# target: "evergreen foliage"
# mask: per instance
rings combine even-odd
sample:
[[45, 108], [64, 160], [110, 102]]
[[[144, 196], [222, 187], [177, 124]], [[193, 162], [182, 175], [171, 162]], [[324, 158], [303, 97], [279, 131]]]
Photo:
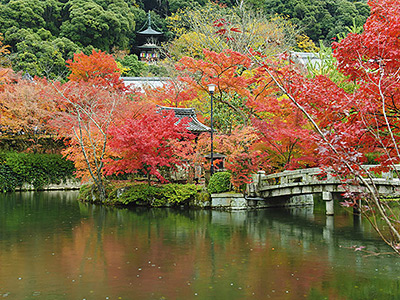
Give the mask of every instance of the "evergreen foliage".
[[63, 180], [73, 177], [74, 170], [73, 163], [64, 159], [61, 155], [53, 154], [39, 154], [27, 153], [5, 152], [0, 152], [0, 191], [4, 192], [13, 191], [24, 183], [32, 184], [35, 189], [40, 189], [49, 184], [59, 184]]
[[[168, 29], [166, 18], [172, 14], [181, 14], [189, 8], [207, 6], [211, 2], [206, 0], [185, 0], [139, 1], [119, 0], [102, 1], [96, 0], [44, 0], [40, 1], [30, 0], [14, 0], [10, 1], [0, 1], [0, 31], [4, 36], [4, 45], [10, 45], [12, 66], [15, 71], [26, 71], [33, 75], [55, 78], [60, 76], [64, 78], [69, 74], [64, 62], [72, 57], [73, 53], [82, 51], [87, 54], [91, 52], [93, 48], [111, 53], [126, 49], [127, 53], [137, 53], [137, 46], [146, 42], [146, 37], [137, 35], [138, 31], [145, 29], [147, 25], [147, 12], [150, 11], [153, 28], [163, 32], [160, 42], [164, 42], [173, 38], [172, 29]], [[354, 21], [357, 26], [363, 25], [369, 13], [369, 8], [365, 1], [333, 0], [326, 1], [318, 0], [292, 0], [288, 1], [278, 0], [263, 1], [257, 0], [248, 0], [243, 3], [252, 5], [255, 10], [260, 10], [266, 17], [278, 14], [289, 18], [297, 25], [300, 32], [305, 34], [316, 43], [323, 39], [328, 45], [334, 37], [345, 32], [347, 27], [351, 27]], [[232, 7], [238, 4], [236, 0], [217, 1], [223, 6]], [[141, 74], [141, 70], [135, 71], [131, 68], [130, 76], [136, 76]], [[127, 62], [127, 66], [132, 63], [140, 67], [136, 62]]]
[[122, 76], [127, 77], [139, 77], [143, 74], [146, 69], [146, 64], [142, 62], [138, 59], [137, 55], [127, 55], [121, 59], [116, 59], [117, 63], [120, 63], [122, 67], [121, 70]]
[[[193, 200], [198, 192], [198, 187], [193, 184], [172, 184], [172, 183], [159, 186], [144, 184], [137, 184], [129, 183], [121, 185], [115, 184], [108, 188], [108, 197], [107, 201], [116, 205], [135, 206], [161, 207], [164, 206], [172, 206], [188, 204], [192, 200]], [[92, 185], [84, 185], [80, 191], [80, 199], [89, 202], [96, 202], [98, 198], [92, 195]]]
[[322, 40], [328, 44], [339, 34], [346, 32], [346, 27], [351, 27], [354, 21], [357, 26], [362, 26], [369, 15], [369, 8], [366, 1], [361, 0], [357, 1], [339, 0], [341, 1], [329, 0], [271, 0], [267, 1], [253, 0], [249, 0], [255, 8], [262, 9], [266, 14], [273, 15], [278, 14], [288, 16], [292, 21], [302, 31], [315, 42]]
[[221, 193], [229, 191], [231, 187], [231, 181], [230, 183], [231, 178], [231, 174], [228, 172], [218, 172], [216, 173], [215, 173], [211, 176], [210, 181], [208, 185], [208, 191], [211, 193]]

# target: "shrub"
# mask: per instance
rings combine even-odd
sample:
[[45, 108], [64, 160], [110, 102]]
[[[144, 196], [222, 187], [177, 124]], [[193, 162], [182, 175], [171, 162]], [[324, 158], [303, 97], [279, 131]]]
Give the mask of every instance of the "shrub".
[[35, 189], [39, 189], [48, 184], [59, 184], [63, 180], [73, 177], [74, 167], [72, 162], [65, 159], [60, 155], [54, 154], [41, 154], [27, 153], [5, 152], [0, 152], [0, 190], [5, 191], [14, 191], [16, 187], [20, 186], [24, 183], [32, 184]]
[[168, 184], [164, 186], [162, 190], [162, 194], [163, 198], [165, 198], [167, 203], [172, 204], [181, 204], [185, 202], [185, 201], [189, 201], [192, 197], [194, 200], [194, 198], [198, 191], [196, 185], [192, 184]]
[[21, 176], [20, 176], [14, 172], [10, 166], [4, 164], [0, 164], [0, 192], [9, 192], [14, 191], [17, 187], [22, 185], [23, 182]]
[[155, 202], [157, 202], [155, 206], [162, 206], [163, 203], [160, 203], [154, 199], [160, 199], [161, 188], [145, 184], [137, 184], [139, 185], [134, 185], [130, 187], [126, 187], [126, 191], [123, 192], [120, 196], [116, 198], [117, 202], [121, 203], [125, 205], [133, 204], [140, 205], [149, 205]]
[[[186, 203], [195, 198], [198, 191], [198, 188], [193, 184], [168, 184], [161, 186], [152, 186], [145, 184], [129, 184], [127, 185], [117, 185], [112, 189], [108, 195], [109, 202], [110, 201], [117, 204], [130, 205], [143, 205], [157, 207], [171, 205], [176, 205]], [[86, 199], [88, 197], [80, 197]]]
[[217, 172], [212, 175], [209, 182], [208, 187], [208, 191], [211, 193], [220, 193], [229, 191], [231, 188], [231, 174], [228, 172]]

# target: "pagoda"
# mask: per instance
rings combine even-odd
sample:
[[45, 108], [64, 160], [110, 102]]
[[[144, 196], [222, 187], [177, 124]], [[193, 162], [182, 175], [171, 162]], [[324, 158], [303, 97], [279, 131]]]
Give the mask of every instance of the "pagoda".
[[140, 51], [139, 57], [141, 61], [144, 61], [150, 63], [156, 63], [159, 58], [159, 54], [156, 50], [160, 48], [159, 47], [156, 43], [158, 41], [158, 37], [162, 35], [163, 33], [159, 31], [153, 29], [151, 25], [151, 19], [150, 12], [148, 12], [148, 19], [147, 23], [148, 25], [147, 29], [138, 32], [138, 33], [146, 38], [146, 42], [142, 45], [137, 47], [141, 50]]

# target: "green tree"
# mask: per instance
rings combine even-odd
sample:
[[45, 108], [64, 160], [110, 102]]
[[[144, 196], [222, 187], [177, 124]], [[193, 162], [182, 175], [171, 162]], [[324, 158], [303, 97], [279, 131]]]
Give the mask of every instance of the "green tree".
[[134, 55], [127, 55], [121, 59], [116, 59], [116, 61], [120, 63], [122, 66], [122, 75], [124, 76], [133, 77], [137, 77], [141, 76], [146, 69], [146, 64], [140, 61], [139, 61], [137, 56], [133, 54]]
[[44, 10], [42, 16], [45, 22], [45, 24], [44, 28], [50, 31], [53, 35], [58, 36], [59, 34], [59, 29], [62, 23], [62, 10], [63, 4], [61, 1], [53, 0], [47, 0], [43, 2], [43, 6]]
[[339, 33], [343, 32], [346, 26], [351, 26], [354, 18], [357, 26], [363, 25], [369, 14], [369, 8], [366, 1], [357, 1], [341, 0], [337, 1], [331, 0], [270, 0], [266, 1], [252, 0], [248, 0], [255, 8], [260, 9], [270, 15], [279, 14], [289, 16], [298, 27], [301, 30], [315, 42], [322, 40], [328, 42]]
[[11, 59], [14, 71], [24, 71], [28, 72], [32, 75], [45, 76], [52, 78], [60, 76], [64, 78], [67, 73], [67, 69], [65, 65], [65, 60], [72, 57], [74, 53], [81, 49], [75, 44], [66, 38], [54, 38], [49, 31], [45, 29], [41, 29], [35, 32], [31, 29], [20, 29], [13, 27], [6, 32], [5, 38], [5, 42], [12, 46], [12, 50]]
[[8, 3], [0, 6], [0, 28], [1, 32], [5, 32], [9, 27], [15, 26], [19, 28], [30, 28], [34, 30], [37, 30], [44, 27], [46, 23], [42, 15], [44, 14], [44, 9], [43, 5], [41, 1], [29, 0], [13, 0]]
[[169, 9], [171, 13], [176, 13], [179, 9], [183, 9], [188, 7], [195, 8], [193, 7], [203, 6], [205, 5], [207, 1], [205, 0], [169, 0]]
[[61, 26], [61, 36], [66, 37], [79, 45], [85, 47], [91, 45], [96, 48], [105, 51], [109, 51], [114, 47], [127, 48], [133, 31], [135, 27], [134, 15], [126, 2], [122, 0], [118, 0], [110, 1], [109, 5], [105, 8], [93, 1], [77, 0], [71, 0], [66, 3], [66, 7], [68, 11], [68, 18]]

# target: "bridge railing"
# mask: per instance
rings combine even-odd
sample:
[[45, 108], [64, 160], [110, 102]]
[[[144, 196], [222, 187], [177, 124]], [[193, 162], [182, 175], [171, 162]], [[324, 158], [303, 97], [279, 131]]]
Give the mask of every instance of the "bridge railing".
[[319, 181], [323, 180], [325, 181], [331, 179], [329, 174], [324, 175], [322, 169], [318, 168], [309, 168], [307, 169], [293, 170], [289, 170], [278, 173], [265, 175], [265, 172], [259, 171], [255, 176], [253, 182], [256, 182], [258, 186], [263, 186], [282, 185], [296, 183], [310, 183]]
[[[341, 181], [334, 176], [333, 176], [331, 172], [327, 172], [327, 171], [320, 168], [309, 168], [305, 169], [293, 170], [288, 170], [278, 173], [271, 174], [265, 175], [265, 171], [260, 171], [256, 174], [253, 175], [253, 185], [248, 188], [258, 190], [264, 186], [271, 186], [278, 185], [282, 186], [289, 185], [296, 183], [311, 184], [317, 184], [322, 182], [327, 183], [337, 183]], [[371, 172], [371, 175], [378, 180], [386, 180], [384, 181], [399, 180], [394, 169], [387, 172]], [[378, 167], [376, 165], [366, 165], [362, 166], [367, 170]], [[400, 165], [396, 165], [395, 169], [400, 171]]]

